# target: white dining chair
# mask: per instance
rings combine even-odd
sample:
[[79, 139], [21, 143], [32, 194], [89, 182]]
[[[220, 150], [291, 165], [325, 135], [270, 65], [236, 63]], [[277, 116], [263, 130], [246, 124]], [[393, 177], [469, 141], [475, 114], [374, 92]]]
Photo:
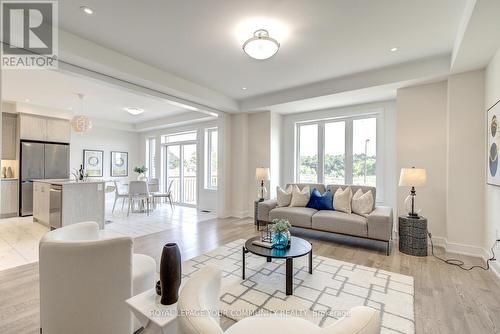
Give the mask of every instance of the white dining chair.
[[113, 214], [114, 212], [117, 201], [121, 198], [123, 200], [122, 203], [122, 212], [124, 207], [125, 201], [129, 196], [128, 192], [124, 191], [123, 190], [120, 183], [116, 181], [113, 181], [114, 187], [115, 197], [112, 212]]
[[149, 191], [148, 185], [146, 181], [132, 181], [129, 183], [128, 196], [128, 201], [129, 199], [127, 215], [129, 217], [131, 208], [133, 209], [135, 201], [139, 201], [145, 209], [148, 216], [149, 214], [150, 205], [152, 201], [152, 197]]
[[174, 180], [170, 180], [168, 187], [166, 192], [162, 193], [160, 192], [156, 192], [152, 193], [153, 201], [153, 207], [156, 208], [156, 199], [161, 198], [159, 199], [163, 198], [168, 199], [172, 210], [174, 209], [172, 198], [172, 187]]

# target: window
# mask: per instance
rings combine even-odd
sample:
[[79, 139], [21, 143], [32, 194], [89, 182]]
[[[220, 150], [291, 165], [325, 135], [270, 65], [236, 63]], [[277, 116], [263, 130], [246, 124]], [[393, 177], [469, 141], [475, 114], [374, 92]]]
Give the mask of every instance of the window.
[[376, 141], [377, 127], [377, 116], [357, 117], [343, 118], [302, 123], [297, 123], [296, 132], [297, 143], [296, 164], [296, 181], [301, 182], [336, 184], [351, 184], [376, 186], [377, 145]]
[[298, 126], [299, 158], [298, 167], [299, 165], [298, 182], [305, 183], [311, 182], [313, 183], [317, 182], [318, 174], [318, 124], [306, 124]]
[[205, 189], [217, 189], [218, 179], [217, 180], [218, 162], [218, 128], [212, 128], [210, 129], [206, 129], [205, 134], [205, 164], [206, 168], [205, 175]]
[[156, 163], [156, 140], [155, 136], [150, 138], [146, 138], [146, 168], [148, 168], [147, 175], [149, 179], [157, 177], [156, 176], [156, 167], [155, 169]]
[[190, 141], [196, 141], [197, 139], [197, 133], [196, 131], [193, 131], [189, 132], [179, 133], [168, 135], [166, 135], [162, 137], [162, 143], [169, 144], [167, 143], [172, 143]]

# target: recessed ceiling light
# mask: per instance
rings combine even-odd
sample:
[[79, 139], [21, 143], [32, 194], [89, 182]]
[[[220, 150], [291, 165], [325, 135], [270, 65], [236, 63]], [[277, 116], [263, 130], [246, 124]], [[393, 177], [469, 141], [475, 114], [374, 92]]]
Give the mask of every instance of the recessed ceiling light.
[[242, 87], [241, 89], [243, 90], [247, 90], [247, 87]]
[[268, 59], [275, 55], [278, 51], [280, 46], [279, 42], [275, 39], [269, 36], [269, 32], [265, 29], [259, 29], [254, 32], [253, 37], [249, 38], [242, 46], [245, 53], [252, 58], [259, 60], [263, 60]]
[[94, 14], [93, 8], [92, 10], [90, 7], [85, 6], [81, 6], [80, 8], [85, 14], [90, 15]]
[[26, 102], [30, 102], [30, 99], [25, 99], [24, 101]]
[[124, 107], [126, 108], [122, 108], [130, 114], [133, 115], [138, 115], [144, 113], [144, 109], [143, 109], [136, 107]]
[[389, 50], [392, 52], [395, 52], [399, 50], [399, 47], [393, 47]]

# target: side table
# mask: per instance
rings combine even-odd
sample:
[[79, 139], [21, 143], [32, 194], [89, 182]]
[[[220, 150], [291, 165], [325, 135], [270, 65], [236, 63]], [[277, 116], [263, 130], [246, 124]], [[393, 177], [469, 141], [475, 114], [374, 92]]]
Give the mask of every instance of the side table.
[[427, 236], [427, 219], [421, 216], [417, 218], [405, 216], [399, 216], [399, 250], [406, 254], [416, 256], [427, 256], [428, 243]]

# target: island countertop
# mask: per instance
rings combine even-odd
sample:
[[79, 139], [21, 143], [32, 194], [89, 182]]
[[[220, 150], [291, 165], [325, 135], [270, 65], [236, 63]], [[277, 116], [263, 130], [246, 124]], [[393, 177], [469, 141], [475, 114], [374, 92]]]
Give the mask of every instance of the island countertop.
[[51, 184], [60, 185], [76, 185], [95, 184], [101, 184], [106, 182], [102, 180], [94, 180], [78, 181], [67, 179], [36, 179], [38, 180], [33, 180], [33, 182], [38, 182]]

